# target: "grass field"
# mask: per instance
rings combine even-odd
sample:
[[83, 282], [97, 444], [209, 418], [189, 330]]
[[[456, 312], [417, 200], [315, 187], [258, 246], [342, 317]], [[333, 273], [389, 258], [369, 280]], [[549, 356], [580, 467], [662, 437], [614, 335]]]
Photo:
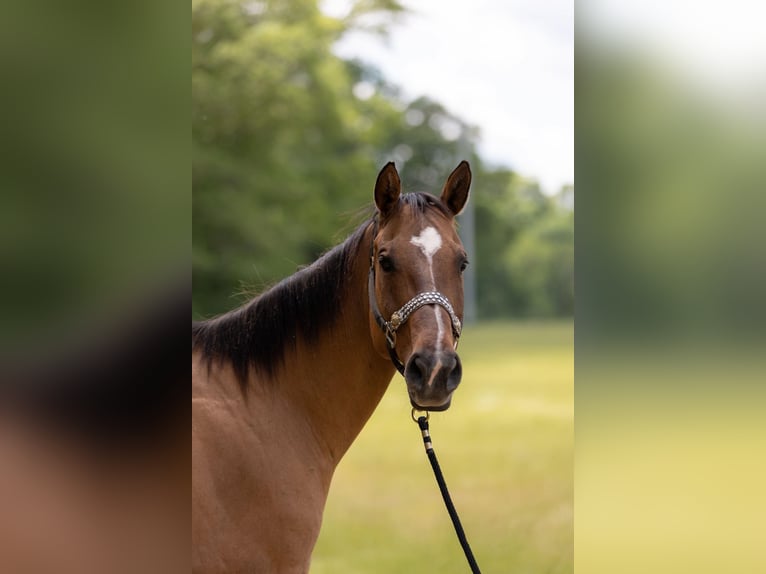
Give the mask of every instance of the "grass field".
[[[572, 573], [573, 561], [573, 322], [538, 322], [491, 323], [465, 328], [459, 351], [464, 366], [463, 382], [455, 394], [450, 411], [431, 414], [431, 433], [439, 460], [479, 566], [484, 573]], [[325, 513], [322, 531], [313, 556], [311, 574], [384, 573], [415, 572], [441, 574], [469, 572], [428, 463], [417, 426], [410, 420], [410, 408], [402, 379], [397, 375], [377, 410], [336, 471]]]

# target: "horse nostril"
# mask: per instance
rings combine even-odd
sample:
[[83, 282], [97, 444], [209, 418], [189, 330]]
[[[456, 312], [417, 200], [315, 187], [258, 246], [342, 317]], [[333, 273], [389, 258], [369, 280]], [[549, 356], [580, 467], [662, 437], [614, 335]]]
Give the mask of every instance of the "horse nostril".
[[459, 356], [456, 354], [454, 354], [453, 365], [450, 371], [446, 381], [446, 389], [448, 393], [456, 389], [460, 382], [462, 377], [462, 365]]
[[412, 355], [405, 368], [405, 379], [410, 384], [419, 387], [423, 386], [427, 382], [431, 369], [431, 365], [427, 358], [418, 353]]

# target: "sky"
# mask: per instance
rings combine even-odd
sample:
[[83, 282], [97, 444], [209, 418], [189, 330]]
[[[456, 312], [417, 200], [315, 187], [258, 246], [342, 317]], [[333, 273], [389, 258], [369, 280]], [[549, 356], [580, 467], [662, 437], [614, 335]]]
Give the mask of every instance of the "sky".
[[[370, 33], [351, 33], [338, 43], [335, 52], [343, 58], [356, 57], [379, 68], [388, 81], [398, 86], [407, 100], [426, 95], [443, 105], [452, 113], [480, 130], [479, 152], [483, 159], [494, 165], [507, 166], [524, 176], [537, 180], [546, 193], [556, 193], [562, 185], [574, 183], [574, 61], [573, 0], [402, 0], [410, 12], [390, 28], [387, 40]], [[332, 16], [345, 16], [349, 0], [326, 0], [321, 5]]]

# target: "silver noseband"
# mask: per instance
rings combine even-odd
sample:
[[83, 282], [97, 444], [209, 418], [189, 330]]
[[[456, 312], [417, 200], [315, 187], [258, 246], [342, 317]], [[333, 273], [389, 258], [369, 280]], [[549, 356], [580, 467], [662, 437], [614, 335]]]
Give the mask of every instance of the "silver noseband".
[[385, 323], [385, 331], [387, 340], [393, 347], [396, 339], [395, 335], [398, 328], [406, 322], [412, 313], [424, 305], [440, 305], [447, 311], [450, 317], [456, 347], [462, 328], [461, 322], [455, 313], [448, 299], [438, 291], [430, 291], [418, 294], [406, 303], [398, 310], [392, 314], [391, 319]]

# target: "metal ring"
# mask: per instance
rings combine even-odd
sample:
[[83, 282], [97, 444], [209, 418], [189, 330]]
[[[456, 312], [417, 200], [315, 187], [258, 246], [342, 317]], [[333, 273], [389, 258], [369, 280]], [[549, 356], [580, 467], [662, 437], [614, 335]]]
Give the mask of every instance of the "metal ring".
[[416, 418], [415, 414], [416, 412], [420, 412], [425, 413], [425, 417], [427, 422], [430, 418], [430, 412], [428, 411], [421, 410], [414, 407], [413, 407], [411, 411], [411, 417], [413, 421], [417, 423], [418, 422], [418, 418]]

